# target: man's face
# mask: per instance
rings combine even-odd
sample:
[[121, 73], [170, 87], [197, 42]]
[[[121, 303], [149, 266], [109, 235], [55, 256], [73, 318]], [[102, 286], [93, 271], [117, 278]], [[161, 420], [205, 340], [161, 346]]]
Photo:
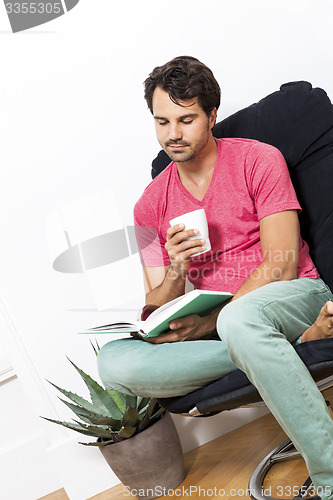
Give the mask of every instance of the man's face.
[[180, 101], [180, 105], [174, 103], [166, 92], [157, 86], [153, 95], [153, 111], [155, 126], [158, 142], [172, 160], [178, 162], [187, 162], [197, 158], [204, 153], [204, 150], [212, 136], [211, 131], [216, 119], [216, 109], [214, 109], [209, 118], [199, 104], [197, 98], [186, 101]]

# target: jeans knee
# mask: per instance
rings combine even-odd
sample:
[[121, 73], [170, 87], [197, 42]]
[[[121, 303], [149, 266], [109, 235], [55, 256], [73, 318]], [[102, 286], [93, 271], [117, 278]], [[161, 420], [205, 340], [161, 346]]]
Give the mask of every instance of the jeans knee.
[[118, 339], [110, 342], [104, 345], [99, 352], [97, 358], [97, 365], [100, 378], [106, 388], [114, 389], [129, 394], [133, 394], [131, 387], [135, 381], [135, 377], [131, 368], [131, 361], [126, 359], [126, 352], [130, 346], [129, 342], [134, 341], [131, 339]]
[[227, 337], [226, 332], [231, 332], [235, 326], [234, 307], [234, 303], [228, 303], [222, 310], [218, 315], [216, 328], [221, 339], [226, 343]]
[[217, 330], [221, 340], [225, 343], [232, 360], [234, 360], [234, 352], [238, 355], [242, 352], [247, 353], [250, 348], [254, 345], [257, 340], [257, 336], [259, 333], [259, 316], [254, 305], [251, 301], [240, 298], [235, 301], [228, 304], [220, 313], [217, 320]]

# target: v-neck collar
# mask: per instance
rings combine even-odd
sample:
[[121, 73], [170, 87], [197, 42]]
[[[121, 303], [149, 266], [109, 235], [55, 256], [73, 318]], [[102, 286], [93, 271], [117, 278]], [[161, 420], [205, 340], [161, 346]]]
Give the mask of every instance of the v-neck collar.
[[193, 202], [199, 206], [201, 206], [205, 205], [208, 195], [209, 197], [210, 192], [213, 188], [214, 181], [217, 174], [217, 161], [219, 157], [220, 149], [221, 146], [220, 141], [216, 141], [217, 147], [217, 154], [214, 166], [212, 177], [210, 181], [210, 183], [204, 196], [202, 200], [200, 200], [193, 196], [185, 187], [182, 183], [179, 177], [177, 166], [176, 162], [174, 162], [174, 167], [176, 179], [178, 186], [185, 196]]

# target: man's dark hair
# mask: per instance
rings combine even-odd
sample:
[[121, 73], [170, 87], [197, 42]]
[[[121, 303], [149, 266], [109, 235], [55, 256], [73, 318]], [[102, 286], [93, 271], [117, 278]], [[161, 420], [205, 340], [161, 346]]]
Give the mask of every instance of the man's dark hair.
[[150, 74], [144, 83], [145, 93], [144, 95], [151, 113], [153, 113], [152, 102], [155, 89], [159, 87], [169, 94], [170, 99], [175, 103], [180, 105], [180, 101], [190, 100], [197, 96], [198, 102], [208, 117], [215, 106], [218, 110], [220, 103], [220, 88], [211, 70], [197, 59], [189, 56], [179, 56], [162, 66], [156, 67]]

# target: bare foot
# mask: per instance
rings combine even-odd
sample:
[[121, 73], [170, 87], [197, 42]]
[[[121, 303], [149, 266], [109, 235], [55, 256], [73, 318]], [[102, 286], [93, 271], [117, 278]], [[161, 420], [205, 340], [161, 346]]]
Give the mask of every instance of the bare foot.
[[321, 310], [318, 317], [312, 326], [304, 332], [301, 338], [302, 342], [321, 339], [329, 338], [333, 337], [333, 301], [327, 301]]

